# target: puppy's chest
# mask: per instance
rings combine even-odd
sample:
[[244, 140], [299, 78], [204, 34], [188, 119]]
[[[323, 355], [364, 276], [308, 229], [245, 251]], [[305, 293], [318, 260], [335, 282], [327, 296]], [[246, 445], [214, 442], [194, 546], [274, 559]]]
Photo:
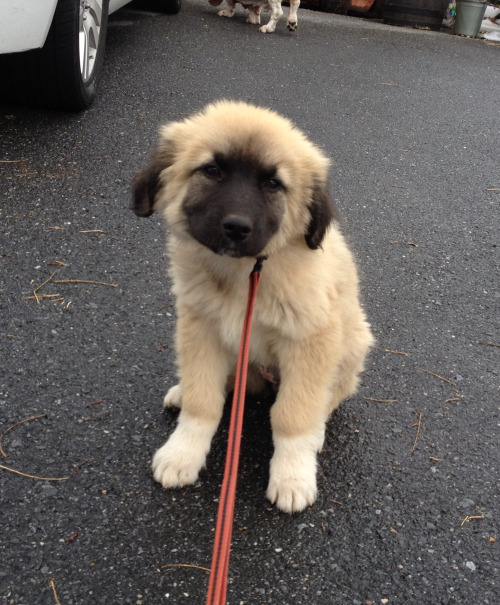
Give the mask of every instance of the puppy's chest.
[[[274, 353], [286, 339], [299, 340], [309, 337], [324, 322], [325, 306], [320, 296], [300, 296], [295, 292], [291, 292], [282, 284], [275, 284], [273, 280], [266, 282], [262, 278], [255, 302], [253, 318], [250, 353], [252, 360], [264, 364], [273, 364], [277, 361]], [[217, 331], [224, 346], [237, 355], [241, 339], [248, 292], [248, 281], [239, 279], [219, 281], [205, 277], [205, 279], [193, 279], [177, 282], [176, 293], [181, 301], [206, 320], [208, 325]]]
[[[284, 302], [268, 292], [257, 295], [254, 308], [250, 342], [250, 357], [253, 362], [265, 365], [277, 365], [278, 361], [276, 352], [286, 339], [295, 338], [304, 322], [301, 311], [288, 301]], [[241, 340], [247, 300], [246, 293], [242, 296], [225, 298], [223, 297], [204, 308], [204, 312], [208, 314], [209, 321], [217, 330], [224, 346], [236, 356], [239, 350]]]
[[[248, 294], [248, 287], [246, 283], [240, 288], [230, 288], [211, 292], [198, 299], [197, 313], [205, 317], [209, 325], [216, 330], [223, 345], [237, 357], [241, 341]], [[271, 364], [275, 362], [274, 345], [282, 336], [280, 326], [283, 315], [277, 317], [269, 302], [268, 297], [261, 297], [258, 293], [254, 308], [250, 345], [250, 356], [253, 361], [265, 364]]]
[[[252, 326], [250, 341], [250, 358], [253, 362], [265, 365], [273, 365], [277, 363], [274, 344], [279, 337], [274, 329], [268, 326], [263, 325], [254, 319]], [[219, 333], [224, 346], [233, 353], [236, 359], [239, 350], [241, 341], [244, 317], [242, 315], [233, 322], [224, 321], [219, 323]]]

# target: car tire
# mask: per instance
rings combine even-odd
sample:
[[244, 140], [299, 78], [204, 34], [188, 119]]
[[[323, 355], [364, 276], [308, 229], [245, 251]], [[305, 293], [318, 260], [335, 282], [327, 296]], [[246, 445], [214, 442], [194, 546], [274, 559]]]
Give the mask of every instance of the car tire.
[[0, 55], [0, 79], [2, 83], [0, 97], [3, 102], [35, 106], [43, 108], [78, 111], [88, 108], [94, 99], [103, 63], [108, 17], [109, 0], [59, 0], [47, 38], [42, 48], [19, 53]]
[[161, 13], [170, 14], [176, 14], [180, 11], [182, 4], [182, 0], [134, 0], [133, 5], [137, 8], [148, 10]]

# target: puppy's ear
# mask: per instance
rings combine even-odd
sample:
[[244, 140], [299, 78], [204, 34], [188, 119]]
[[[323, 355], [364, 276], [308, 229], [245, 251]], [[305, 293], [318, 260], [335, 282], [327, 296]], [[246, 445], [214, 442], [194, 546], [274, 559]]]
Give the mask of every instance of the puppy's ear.
[[327, 190], [326, 185], [317, 185], [313, 190], [310, 203], [308, 207], [311, 216], [305, 236], [306, 242], [309, 247], [314, 250], [320, 247], [326, 232], [331, 222], [339, 219], [336, 210], [331, 201]]
[[158, 149], [154, 154], [150, 162], [145, 168], [135, 175], [132, 185], [133, 195], [132, 209], [138, 216], [147, 217], [153, 214], [155, 200], [161, 186], [160, 179], [160, 174], [167, 166], [165, 158], [161, 157]]

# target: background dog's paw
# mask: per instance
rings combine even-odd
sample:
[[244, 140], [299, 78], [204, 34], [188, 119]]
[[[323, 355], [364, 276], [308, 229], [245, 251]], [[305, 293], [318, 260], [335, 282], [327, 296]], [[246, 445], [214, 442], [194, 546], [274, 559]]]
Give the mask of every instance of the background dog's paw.
[[295, 21], [289, 21], [287, 24], [288, 30], [291, 31], [296, 31], [297, 27], [297, 22]]
[[165, 488], [181, 487], [195, 482], [201, 469], [204, 465], [205, 461], [205, 456], [200, 457], [196, 456], [196, 452], [190, 452], [181, 447], [177, 447], [167, 442], [155, 454], [152, 462], [153, 478]]
[[223, 10], [218, 11], [217, 15], [221, 17], [223, 17], [232, 18], [234, 14], [234, 9], [231, 10], [225, 9]]
[[281, 510], [288, 513], [299, 512], [303, 510], [314, 503], [317, 497], [316, 477], [279, 477], [273, 476], [270, 480], [267, 491], [267, 498]]
[[169, 390], [165, 396], [163, 402], [164, 407], [175, 407], [180, 408], [182, 404], [182, 390], [180, 384], [177, 384], [169, 389]]

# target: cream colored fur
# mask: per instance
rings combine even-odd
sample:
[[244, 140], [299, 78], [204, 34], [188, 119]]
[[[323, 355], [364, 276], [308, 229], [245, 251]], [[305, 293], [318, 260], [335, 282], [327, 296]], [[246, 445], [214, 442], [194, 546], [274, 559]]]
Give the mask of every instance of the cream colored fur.
[[166, 166], [161, 175], [162, 185], [156, 197], [155, 208], [163, 213], [169, 229], [168, 252], [178, 311], [177, 346], [180, 384], [171, 388], [165, 399], [165, 404], [181, 408], [177, 427], [167, 443], [156, 452], [153, 462], [154, 478], [165, 487], [175, 487], [194, 482], [205, 463], [211, 440], [218, 426], [227, 394], [227, 381], [235, 367], [247, 297], [249, 275], [256, 259], [221, 256], [204, 247], [189, 234], [182, 206], [194, 169], [214, 156], [214, 152], [227, 153], [243, 149], [265, 163], [273, 162], [286, 188], [285, 212], [279, 229], [261, 252], [267, 255], [255, 305], [250, 352], [251, 364], [272, 367], [279, 373], [280, 385], [271, 413], [274, 448], [267, 497], [285, 512], [301, 511], [316, 500], [316, 454], [322, 448], [326, 420], [341, 401], [355, 392], [365, 357], [374, 341], [359, 301], [358, 279], [354, 260], [338, 227], [332, 222], [318, 250], [309, 249], [304, 239], [309, 219], [308, 207], [314, 185], [326, 183], [328, 162], [320, 150], [287, 120], [270, 111], [241, 103], [219, 102], [184, 122], [170, 124], [162, 129], [159, 152]]

